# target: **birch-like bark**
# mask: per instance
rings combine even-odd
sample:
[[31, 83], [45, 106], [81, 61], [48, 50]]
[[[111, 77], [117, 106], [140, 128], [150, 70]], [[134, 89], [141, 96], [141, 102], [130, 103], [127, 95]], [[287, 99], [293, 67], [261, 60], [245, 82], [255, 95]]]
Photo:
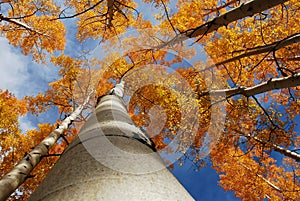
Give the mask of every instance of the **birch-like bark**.
[[287, 157], [291, 158], [297, 161], [298, 162], [300, 162], [300, 154], [297, 154], [297, 153], [284, 148], [278, 145], [272, 143], [266, 142], [265, 142], [257, 137], [256, 136], [252, 136], [249, 134], [246, 135], [247, 138], [255, 140], [257, 142], [262, 143], [260, 144], [265, 144], [271, 147], [275, 151], [280, 153]]
[[212, 90], [199, 93], [199, 97], [207, 95], [214, 96], [225, 96], [224, 98], [229, 98], [235, 95], [243, 95], [247, 97], [250, 97], [256, 95], [273, 90], [278, 89], [282, 89], [291, 87], [295, 87], [300, 85], [300, 73], [298, 73], [287, 77], [279, 78], [273, 78], [266, 82], [250, 87], [246, 87], [242, 86], [234, 88], [217, 90]]
[[[264, 182], [265, 182], [272, 188], [277, 191], [281, 193], [282, 191], [282, 189], [281, 189], [270, 181], [261, 175], [257, 173], [255, 173], [257, 177], [261, 178]], [[252, 169], [248, 167], [244, 164], [240, 162], [238, 163], [240, 164], [245, 168], [251, 172], [253, 172], [253, 171]]]
[[[276, 60], [283, 61], [300, 61], [300, 56], [296, 56], [294, 57], [287, 57], [281, 58], [283, 57], [277, 57]], [[267, 61], [273, 61], [276, 59], [274, 58], [266, 58]]]
[[15, 19], [7, 17], [1, 14], [0, 15], [0, 22], [3, 21], [5, 21], [16, 25], [25, 29], [29, 31], [31, 31], [38, 34], [43, 35], [44, 35], [44, 34], [36, 30], [32, 27], [28, 25], [27, 24]]
[[169, 41], [162, 44], [157, 47], [158, 48], [162, 48], [167, 46], [171, 46], [175, 44], [179, 43], [189, 38], [191, 38], [205, 35], [214, 31], [223, 26], [227, 26], [230, 23], [249, 16], [253, 16], [255, 14], [269, 9], [285, 2], [289, 0], [253, 0], [241, 5], [240, 6], [229, 11], [198, 27], [191, 29], [188, 30], [178, 35]]
[[95, 112], [90, 117], [82, 128], [78, 135], [71, 143], [51, 170], [45, 179], [39, 186], [37, 190], [33, 193], [29, 200], [41, 200], [45, 201], [60, 200], [84, 200], [113, 201], [120, 200], [124, 201], [139, 200], [147, 201], [160, 200], [172, 201], [177, 200], [191, 201], [194, 200], [170, 172], [165, 166], [161, 158], [155, 151], [152, 143], [144, 131], [134, 125], [129, 115], [126, 107], [122, 98], [124, 91], [124, 82], [121, 81], [108, 95], [101, 97], [96, 107]]
[[19, 162], [13, 169], [0, 180], [0, 201], [5, 201], [21, 184], [25, 182], [26, 179], [30, 177], [31, 171], [36, 167], [43, 157], [47, 155], [50, 149], [56, 142], [60, 138], [63, 133], [69, 126], [78, 116], [86, 106], [89, 102], [92, 93], [91, 92], [84, 102], [84, 103], [79, 106], [72, 114], [64, 119], [59, 127], [53, 131], [39, 144]]
[[253, 0], [244, 4], [221, 15], [199, 27], [188, 30], [184, 34], [190, 38], [200, 36], [211, 32], [214, 31], [223, 26], [227, 26], [230, 23], [249, 16], [253, 16], [254, 14], [259, 13], [283, 3], [287, 1], [288, 0], [263, 0], [265, 1], [257, 0]]
[[[205, 69], [209, 69], [216, 66], [223, 65], [230, 62], [236, 61], [243, 58], [251, 56], [269, 52], [275, 51], [282, 48], [299, 42], [300, 40], [300, 35], [299, 33], [288, 37], [282, 40], [274, 42], [274, 43], [268, 45], [256, 47], [255, 48], [247, 49], [246, 48], [245, 53], [239, 55], [223, 61], [217, 63], [212, 66], [210, 66], [207, 68]], [[295, 60], [297, 60], [297, 58], [292, 58]]]
[[243, 136], [247, 137], [248, 139], [252, 139], [261, 144], [265, 144], [271, 147], [275, 151], [282, 154], [287, 157], [291, 158], [297, 161], [298, 162], [300, 162], [300, 154], [297, 153], [290, 150], [284, 148], [280, 146], [273, 143], [268, 142], [264, 141], [257, 137], [250, 134], [246, 134], [240, 130], [234, 129], [234, 131], [235, 131]]

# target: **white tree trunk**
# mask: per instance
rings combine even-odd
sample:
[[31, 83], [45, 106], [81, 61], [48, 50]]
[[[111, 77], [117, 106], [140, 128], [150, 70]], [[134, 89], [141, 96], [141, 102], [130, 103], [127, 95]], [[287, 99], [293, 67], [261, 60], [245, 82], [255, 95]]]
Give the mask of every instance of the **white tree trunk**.
[[48, 155], [50, 149], [56, 142], [60, 138], [63, 133], [69, 126], [78, 116], [86, 106], [89, 102], [92, 91], [82, 105], [81, 105], [69, 116], [64, 119], [59, 127], [53, 131], [39, 144], [29, 153], [8, 173], [0, 180], [0, 201], [5, 201], [21, 184], [25, 182], [26, 179], [30, 177], [31, 172], [38, 164], [44, 156]]
[[152, 144], [143, 131], [134, 125], [129, 115], [121, 97], [123, 94], [123, 88], [118, 86], [112, 90], [112, 94], [102, 97], [96, 108], [96, 112], [90, 117], [78, 135], [66, 150], [45, 179], [31, 197], [30, 200], [73, 200], [85, 200], [124, 201], [147, 200], [151, 201], [158, 200], [183, 200], [185, 201], [194, 200], [170, 172], [165, 166], [159, 155], [155, 152]]

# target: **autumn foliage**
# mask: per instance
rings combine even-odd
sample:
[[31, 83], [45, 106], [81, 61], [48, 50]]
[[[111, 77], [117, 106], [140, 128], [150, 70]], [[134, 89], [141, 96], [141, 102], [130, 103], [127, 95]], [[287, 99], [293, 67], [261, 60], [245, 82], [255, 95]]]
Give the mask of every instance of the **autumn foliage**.
[[[86, 109], [62, 136], [55, 146], [32, 173], [31, 177], [10, 198], [11, 200], [26, 199], [36, 188], [54, 164], [70, 141], [77, 135], [78, 129], [84, 122], [88, 116], [89, 109], [95, 106], [97, 98], [107, 94], [120, 79], [127, 81], [125, 88], [128, 107], [128, 111], [136, 125], [146, 130], [159, 151], [164, 154], [180, 152], [186, 160], [190, 160], [199, 168], [205, 163], [211, 165], [220, 176], [220, 185], [226, 190], [235, 192], [236, 197], [246, 200], [300, 200], [300, 180], [300, 138], [299, 134], [300, 92], [300, 4], [299, 0], [281, 1], [266, 1], [270, 9], [260, 10], [258, 0], [194, 1], [156, 1], [108, 0], [98, 1], [94, 0], [66, 1], [27, 0], [13, 1], [6, 0], [0, 3], [0, 33], [14, 46], [37, 62], [48, 63], [58, 70], [57, 79], [49, 84], [49, 88], [35, 96], [29, 95], [19, 99], [5, 89], [0, 89], [0, 147], [1, 177], [5, 174], [48, 134], [55, 129], [64, 118], [72, 113], [86, 98], [91, 91], [95, 89], [95, 97]], [[76, 32], [73, 39], [78, 45], [95, 41], [102, 44], [103, 57], [90, 59], [86, 50], [79, 56], [65, 54], [68, 31]], [[60, 117], [53, 126], [47, 123], [37, 125], [37, 129], [21, 132], [19, 119], [27, 114], [38, 115], [54, 108]], [[143, 13], [143, 6], [151, 6], [157, 8], [157, 12], [151, 18]], [[138, 30], [138, 35], [129, 35], [120, 41], [120, 36], [131, 29]], [[203, 155], [203, 146], [208, 146], [210, 150], [209, 155]], [[200, 54], [198, 47], [202, 47], [206, 54], [205, 60]], [[168, 143], [174, 140], [178, 141], [177, 146], [168, 147]], [[215, 144], [208, 143], [204, 140], [207, 135], [212, 142], [216, 137]], [[74, 20], [76, 25], [76, 31], [67, 22]], [[218, 128], [219, 123], [211, 124], [222, 120], [222, 128]], [[116, 46], [125, 51], [112, 50]], [[179, 159], [179, 165], [183, 165], [185, 160]]]

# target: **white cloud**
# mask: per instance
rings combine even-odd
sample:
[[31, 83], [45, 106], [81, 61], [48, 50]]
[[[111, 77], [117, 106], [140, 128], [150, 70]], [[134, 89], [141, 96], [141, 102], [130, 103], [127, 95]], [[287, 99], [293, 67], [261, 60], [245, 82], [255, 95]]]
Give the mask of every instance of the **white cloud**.
[[13, 93], [17, 96], [19, 97], [22, 93], [21, 89], [24, 82], [26, 81], [27, 77], [26, 66], [28, 62], [28, 60], [25, 56], [19, 55], [13, 51], [8, 42], [5, 38], [0, 37], [0, 88], [5, 90], [6, 89]]
[[22, 133], [24, 133], [29, 130], [35, 129], [36, 128], [32, 123], [30, 119], [26, 116], [19, 118], [20, 130], [21, 128]]
[[[8, 43], [7, 39], [0, 37], [0, 88], [4, 90], [8, 89], [12, 93], [18, 98], [20, 99], [27, 95], [35, 95], [39, 92], [44, 92], [47, 88], [48, 83], [54, 81], [57, 77], [57, 72], [58, 68], [51, 66], [46, 66], [38, 64], [32, 61], [30, 56], [25, 56], [21, 53], [19, 49], [12, 46]], [[36, 126], [33, 118], [27, 115], [24, 116], [19, 118], [20, 128], [24, 134], [28, 130], [36, 128]]]
[[0, 89], [7, 89], [19, 98], [22, 98], [26, 95], [35, 95], [39, 92], [44, 92], [47, 88], [48, 83], [53, 81], [57, 78], [57, 74], [58, 68], [51, 66], [47, 66], [33, 62], [31, 59], [31, 56], [25, 56], [21, 54], [20, 50], [8, 44], [8, 40], [0, 36]]

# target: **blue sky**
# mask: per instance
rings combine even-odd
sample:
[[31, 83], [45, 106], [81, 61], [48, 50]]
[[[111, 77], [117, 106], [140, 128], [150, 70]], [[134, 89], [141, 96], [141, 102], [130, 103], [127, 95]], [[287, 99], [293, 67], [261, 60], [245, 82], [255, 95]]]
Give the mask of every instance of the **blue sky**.
[[187, 160], [185, 164], [179, 168], [177, 164], [172, 172], [177, 178], [181, 183], [197, 201], [236, 201], [241, 200], [235, 197], [233, 191], [228, 191], [226, 192], [218, 185], [219, 177], [216, 173], [215, 170], [208, 166], [201, 168], [196, 171], [194, 165]]
[[[22, 98], [27, 95], [36, 95], [40, 92], [44, 92], [48, 87], [48, 83], [54, 81], [57, 77], [57, 68], [47, 66], [38, 64], [32, 62], [30, 57], [27, 57], [21, 54], [19, 50], [8, 44], [8, 40], [0, 36], [0, 88], [4, 90], [7, 89], [14, 94], [17, 98]], [[53, 116], [47, 113], [45, 113], [38, 118], [31, 115], [20, 118], [20, 128], [24, 131], [36, 128], [38, 123], [42, 123], [49, 122], [53, 121]]]
[[[57, 77], [58, 68], [51, 66], [46, 66], [32, 62], [30, 57], [22, 55], [18, 49], [10, 46], [5, 38], [0, 38], [0, 88], [3, 89], [7, 89], [13, 93], [19, 98], [22, 98], [27, 95], [35, 95], [39, 92], [43, 92], [48, 88], [47, 83], [54, 81]], [[229, 201], [240, 200], [235, 198], [233, 192], [225, 192], [222, 188], [218, 186], [218, 176], [212, 168], [208, 167], [204, 167], [196, 171], [192, 164], [187, 161], [183, 167], [179, 167], [175, 164], [175, 168], [172, 172], [196, 200], [211, 201]], [[24, 117], [20, 119], [20, 126], [23, 131], [36, 128], [38, 123], [54, 122], [59, 116], [54, 110], [37, 117], [30, 115]], [[82, 46], [74, 40], [75, 35], [74, 26], [74, 22], [66, 21], [69, 29], [70, 27], [67, 37], [67, 47], [65, 53], [74, 56], [78, 56], [79, 53]], [[140, 9], [144, 11], [144, 15], [151, 19], [150, 14], [157, 9], [152, 6], [142, 6]], [[90, 40], [86, 45], [91, 47], [99, 42]]]

